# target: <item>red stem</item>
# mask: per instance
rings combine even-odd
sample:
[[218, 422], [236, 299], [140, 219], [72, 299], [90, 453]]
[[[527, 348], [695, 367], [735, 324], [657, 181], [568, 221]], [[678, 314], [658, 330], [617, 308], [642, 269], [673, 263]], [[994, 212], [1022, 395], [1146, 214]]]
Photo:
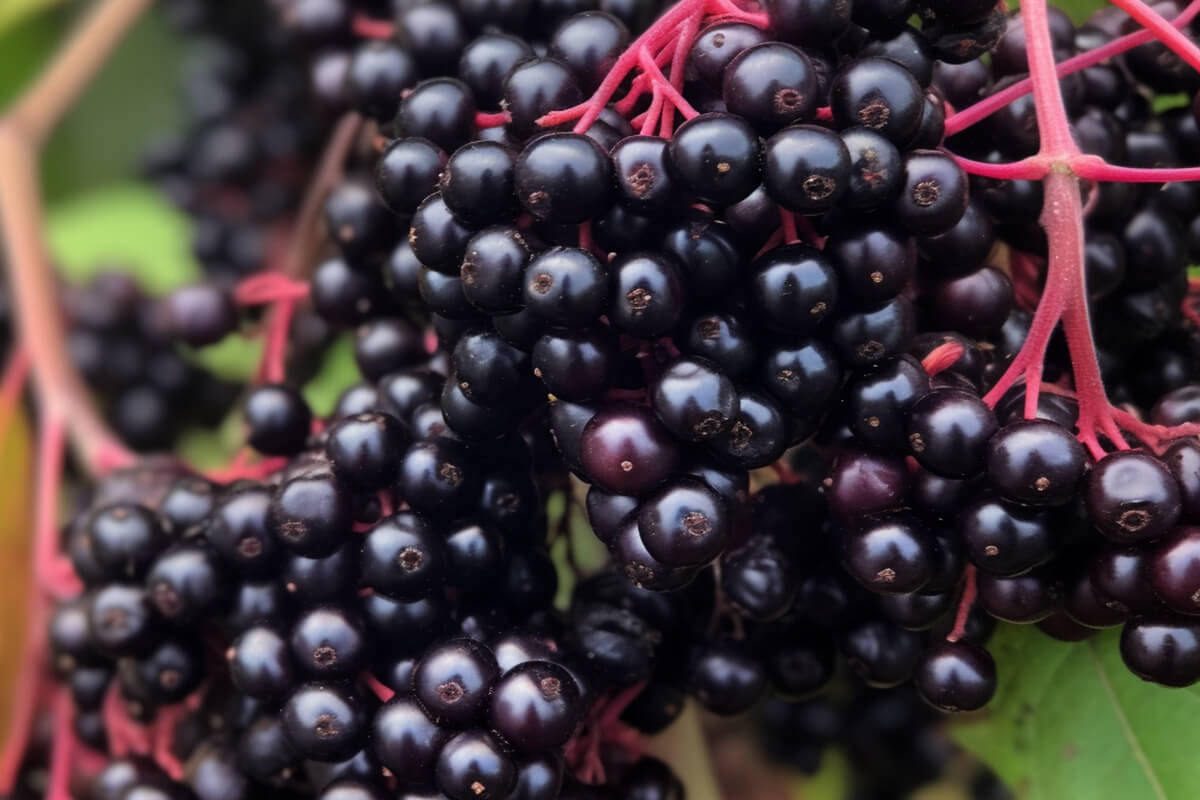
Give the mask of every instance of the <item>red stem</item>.
[[1017, 162], [996, 164], [969, 159], [951, 153], [954, 159], [966, 173], [983, 177], [1000, 180], [1038, 180], [1044, 177], [1047, 171], [1047, 166], [1044, 161], [1036, 157], [1027, 158]]
[[478, 129], [498, 127], [506, 124], [511, 121], [511, 114], [506, 111], [500, 111], [498, 112], [477, 112], [475, 119], [475, 124]]
[[1200, 72], [1200, 48], [1173, 26], [1155, 10], [1141, 0], [1110, 0], [1112, 4], [1120, 8], [1152, 33], [1154, 37], [1194, 69]]
[[931, 376], [937, 375], [950, 367], [962, 357], [964, 350], [962, 345], [953, 341], [948, 341], [936, 347], [922, 359], [922, 365], [926, 372]]
[[352, 23], [353, 34], [363, 38], [378, 39], [391, 39], [395, 34], [395, 26], [391, 21], [376, 19], [360, 13], [355, 16]]
[[970, 613], [977, 596], [977, 572], [974, 565], [967, 565], [965, 572], [965, 583], [956, 614], [954, 626], [945, 639], [950, 642], [956, 642], [963, 638]]
[[[1032, 82], [1028, 77], [952, 115], [947, 119], [945, 128], [946, 136], [951, 136], [962, 131], [1010, 104], [1015, 100], [1029, 93], [1032, 88]], [[1056, 75], [1061, 78], [1095, 65], [1115, 56], [1155, 40], [1155, 35], [1152, 31], [1142, 30], [1121, 37], [1099, 47], [1066, 60], [1056, 67]], [[1200, 0], [1193, 0], [1170, 24], [1178, 29], [1190, 23], [1200, 12]]]

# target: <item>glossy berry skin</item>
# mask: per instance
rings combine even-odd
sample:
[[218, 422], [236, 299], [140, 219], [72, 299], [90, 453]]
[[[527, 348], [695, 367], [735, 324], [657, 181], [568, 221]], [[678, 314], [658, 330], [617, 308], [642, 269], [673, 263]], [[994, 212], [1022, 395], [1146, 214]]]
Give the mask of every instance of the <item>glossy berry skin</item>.
[[489, 720], [492, 728], [513, 746], [521, 751], [534, 754], [555, 749], [565, 744], [572, 734], [582, 715], [583, 707], [578, 687], [570, 672], [557, 664], [545, 661], [527, 661], [505, 673], [496, 685], [491, 699]]
[[311, 422], [311, 411], [301, 395], [293, 388], [280, 384], [262, 385], [252, 390], [245, 400], [243, 411], [249, 430], [248, 440], [251, 446], [265, 455], [293, 455], [303, 448], [309, 433]]
[[688, 681], [692, 693], [706, 710], [724, 716], [740, 714], [750, 709], [763, 695], [767, 685], [766, 676], [760, 663], [748, 653], [734, 646], [717, 643], [706, 647], [696, 655], [688, 670]]
[[667, 140], [652, 136], [633, 136], [621, 140], [611, 151], [611, 155], [616, 187], [616, 200], [631, 210], [649, 213], [661, 212], [678, 201], [678, 189], [672, 179], [668, 166]]
[[768, 135], [790, 124], [811, 119], [815, 114], [818, 103], [817, 80], [811, 62], [802, 50], [781, 42], [770, 42], [753, 46], [741, 52], [725, 67], [722, 84], [722, 96], [729, 112], [745, 119], [761, 133]]
[[857, 439], [872, 448], [887, 452], [903, 452], [908, 444], [905, 432], [908, 417], [916, 402], [930, 391], [930, 379], [921, 364], [910, 356], [901, 356], [878, 365], [875, 370], [858, 375], [849, 382], [845, 392], [848, 422]]
[[981, 498], [972, 502], [963, 510], [959, 519], [959, 534], [968, 558], [982, 570], [1001, 577], [1019, 575], [1047, 561], [1053, 556], [1058, 544], [1053, 521], [1036, 511], [1008, 505], [994, 498]]
[[247, 487], [227, 494], [217, 505], [209, 522], [204, 528], [204, 536], [216, 554], [241, 575], [252, 578], [264, 578], [269, 576], [281, 555], [282, 548], [271, 530], [268, 519], [273, 494], [263, 487]]
[[290, 634], [289, 643], [292, 656], [302, 672], [313, 678], [330, 680], [351, 677], [365, 662], [368, 647], [363, 629], [358, 619], [334, 608], [317, 608], [306, 613], [297, 620]]
[[655, 559], [671, 567], [695, 566], [709, 562], [721, 553], [728, 541], [732, 530], [732, 520], [726, 502], [702, 481], [689, 478], [680, 478], [673, 481], [642, 503], [637, 515], [638, 531], [647, 550]]
[[921, 637], [916, 634], [885, 622], [873, 621], [855, 627], [842, 636], [839, 645], [851, 669], [869, 686], [876, 688], [889, 688], [900, 685], [911, 678], [921, 655]]
[[982, 648], [965, 640], [935, 643], [919, 663], [913, 680], [922, 698], [933, 707], [946, 712], [971, 711], [984, 707], [995, 693], [997, 683], [995, 663], [990, 654]]
[[838, 303], [839, 289], [837, 277], [830, 263], [821, 252], [802, 244], [794, 244], [774, 249], [753, 264], [754, 275], [750, 290], [750, 298], [763, 324], [782, 333], [803, 335], [812, 331], [834, 313]]
[[466, 727], [486, 712], [488, 700], [499, 673], [495, 657], [489, 649], [471, 639], [463, 638], [451, 640], [426, 652], [416, 667], [413, 677], [413, 693], [428, 715], [440, 725], [452, 727]]
[[534, 373], [543, 383], [548, 391], [558, 397], [575, 402], [582, 402], [595, 398], [607, 390], [617, 369], [618, 354], [615, 340], [604, 332], [593, 329], [586, 331], [548, 334], [541, 337], [534, 346], [531, 359]]
[[866, 127], [854, 127], [842, 131], [840, 135], [849, 155], [850, 165], [848, 189], [841, 202], [850, 208], [869, 209], [879, 208], [896, 194], [904, 173], [902, 156], [896, 145], [880, 132]]
[[708, 448], [720, 461], [738, 469], [750, 470], [768, 466], [781, 458], [791, 442], [791, 432], [789, 422], [779, 404], [764, 392], [754, 389], [742, 389], [738, 394], [738, 412], [727, 429], [712, 440]]
[[822, 46], [837, 39], [850, 25], [852, 4], [838, 0], [769, 0], [762, 5], [768, 16], [771, 31], [775, 37], [803, 46]]
[[372, 749], [380, 764], [392, 772], [400, 785], [427, 785], [431, 783], [438, 752], [450, 736], [450, 732], [431, 721], [416, 702], [402, 694], [384, 705], [373, 718], [371, 735]]
[[865, 58], [851, 63], [841, 71], [833, 81], [830, 99], [835, 124], [839, 129], [860, 126], [879, 132], [899, 147], [907, 145], [920, 123], [924, 100], [923, 90], [911, 73], [898, 63], [884, 58]]
[[697, 200], [717, 206], [731, 205], [746, 197], [758, 186], [762, 172], [762, 146], [754, 130], [743, 120], [730, 114], [710, 113], [701, 115], [682, 124], [676, 131], [668, 147], [668, 163], [680, 185]]
[[984, 267], [972, 273], [938, 283], [929, 294], [929, 300], [938, 326], [958, 331], [969, 337], [977, 339], [987, 339], [999, 334], [1014, 308], [1014, 292], [1011, 280], [1005, 273], [993, 267]]
[[576, 248], [552, 248], [538, 255], [525, 267], [523, 293], [527, 309], [536, 316], [559, 327], [572, 328], [585, 327], [606, 311], [610, 296], [607, 270], [590, 252]]
[[611, 14], [600, 11], [586, 11], [569, 17], [555, 30], [548, 43], [550, 55], [569, 66], [584, 93], [592, 93], [613, 67], [617, 59], [629, 44], [631, 36], [625, 24]]
[[766, 42], [769, 38], [766, 32], [752, 25], [741, 22], [719, 22], [702, 30], [691, 46], [688, 58], [689, 69], [694, 70], [700, 80], [716, 88], [721, 86], [725, 70], [728, 64], [741, 53], [753, 46]]
[[396, 128], [406, 137], [419, 137], [431, 141], [444, 152], [452, 152], [470, 140], [474, 132], [476, 106], [469, 87], [461, 81], [451, 78], [434, 78], [420, 82], [401, 102], [395, 121]]
[[687, 585], [695, 576], [695, 568], [673, 567], [660, 561], [649, 553], [641, 536], [636, 520], [628, 520], [615, 534], [607, 544], [613, 563], [626, 580], [636, 588], [655, 592], [675, 590]]
[[758, 346], [748, 322], [741, 314], [726, 312], [701, 313], [686, 323], [686, 330], [676, 341], [681, 350], [692, 355], [704, 358], [718, 365], [724, 373], [734, 379], [742, 378], [752, 369], [756, 360]]
[[305, 683], [298, 687], [287, 699], [282, 710], [282, 729], [287, 741], [301, 757], [324, 762], [341, 761], [353, 756], [362, 746], [368, 731], [369, 721], [363, 701], [349, 690], [337, 684]]
[[1144, 680], [1172, 687], [1187, 687], [1200, 680], [1200, 626], [1190, 620], [1160, 620], [1152, 618], [1143, 618], [1127, 623], [1121, 634], [1120, 650], [1123, 661], [1129, 670]]
[[493, 314], [520, 311], [523, 271], [532, 255], [532, 247], [520, 230], [512, 227], [499, 226], [486, 228], [472, 236], [467, 243], [460, 268], [463, 292], [470, 303], [484, 313]]
[[349, 492], [331, 475], [295, 477], [281, 486], [271, 503], [268, 514], [268, 524], [275, 537], [292, 552], [309, 557], [321, 557], [331, 554], [343, 544], [351, 533], [353, 515], [349, 501]]
[[381, 122], [390, 120], [394, 114], [403, 90], [416, 84], [419, 76], [416, 62], [408, 51], [390, 42], [375, 41], [362, 44], [355, 50], [347, 70], [346, 85], [347, 98], [354, 107], [366, 116]]
[[965, 214], [968, 196], [968, 182], [966, 174], [950, 157], [938, 151], [917, 150], [907, 154], [904, 161], [905, 173], [901, 189], [892, 204], [892, 210], [898, 220], [911, 232], [925, 236], [937, 235], [951, 229]]
[[536, 138], [520, 153], [515, 166], [516, 193], [523, 207], [540, 220], [558, 224], [577, 224], [600, 215], [609, 205], [612, 181], [612, 163], [602, 148], [587, 136], [568, 133], [553, 133]]
[[383, 254], [394, 241], [394, 218], [380, 200], [371, 186], [364, 181], [343, 181], [332, 191], [324, 203], [325, 219], [332, 238], [348, 261], [353, 265], [363, 264]]
[[514, 177], [515, 161], [513, 153], [502, 144], [485, 141], [473, 141], [458, 149], [450, 156], [441, 174], [439, 185], [443, 200], [454, 215], [467, 224], [480, 225], [508, 221], [514, 217], [517, 209], [514, 193]]
[[915, 314], [911, 302], [902, 294], [884, 303], [861, 311], [850, 311], [835, 321], [832, 333], [833, 341], [843, 361], [849, 366], [861, 369], [869, 368], [904, 351], [912, 340], [916, 325]]
[[929, 533], [913, 518], [896, 517], [867, 524], [860, 528], [846, 533], [843, 540], [843, 562], [848, 572], [866, 588], [882, 594], [905, 594], [920, 590], [932, 579], [935, 569], [936, 545]]
[[854, 448], [846, 448], [839, 453], [825, 489], [830, 510], [835, 517], [847, 521], [855, 520], [895, 509], [901, 506], [909, 486], [909, 474], [905, 464], [901, 458], [862, 451]]
[[674, 471], [679, 459], [678, 445], [649, 408], [635, 406], [614, 406], [599, 411], [586, 423], [580, 444], [581, 465], [592, 480], [603, 488], [618, 494], [642, 494], [660, 484]]
[[1180, 490], [1182, 518], [1190, 522], [1200, 521], [1200, 444], [1188, 439], [1182, 439], [1169, 446], [1162, 456], [1162, 460], [1174, 477]]
[[769, 196], [783, 208], [800, 213], [814, 215], [833, 209], [849, 189], [851, 162], [849, 152], [841, 137], [827, 129], [811, 125], [795, 125], [779, 131], [765, 143], [763, 183]]
[[331, 554], [320, 558], [312, 558], [291, 554], [285, 557], [280, 571], [279, 580], [285, 590], [303, 607], [310, 607], [321, 604], [342, 601], [352, 594], [357, 587], [359, 578], [355, 544], [352, 540]]
[[285, 695], [294, 687], [296, 673], [286, 638], [273, 629], [265, 626], [255, 626], [245, 631], [236, 639], [225, 654], [231, 680], [238, 689], [250, 697], [262, 699], [274, 699]]
[[681, 358], [663, 370], [650, 388], [651, 405], [664, 425], [677, 436], [686, 441], [700, 442], [713, 438], [730, 426], [739, 409], [738, 397], [732, 382], [714, 365], [701, 359]]
[[509, 72], [504, 82], [502, 107], [508, 110], [511, 116], [511, 121], [508, 126], [509, 132], [522, 139], [536, 135], [542, 130], [537, 123], [538, 119], [553, 110], [572, 107], [583, 100], [583, 93], [570, 68], [556, 59], [538, 58], [520, 63]]
[[501, 800], [508, 797], [517, 780], [517, 767], [494, 737], [481, 730], [470, 730], [458, 734], [443, 746], [436, 764], [436, 780], [438, 788], [452, 800]]
[[376, 165], [375, 184], [377, 191], [389, 208], [398, 213], [412, 213], [423, 200], [437, 188], [439, 176], [446, 164], [447, 156], [437, 145], [426, 139], [415, 137], [409, 137], [394, 140], [383, 153]]
[[410, 447], [401, 463], [398, 485], [411, 506], [419, 513], [435, 517], [459, 513], [463, 503], [473, 496], [477, 487], [477, 470], [467, 449], [460, 443], [444, 437], [416, 443]]
[[480, 108], [487, 109], [498, 108], [502, 97], [504, 79], [516, 65], [533, 57], [533, 49], [521, 38], [509, 33], [483, 33], [470, 42], [463, 51], [458, 68], [458, 76], [471, 88]]
[[335, 258], [326, 261], [315, 269], [310, 284], [310, 292], [314, 308], [322, 319], [332, 324], [343, 326], [355, 325], [365, 321], [379, 309], [384, 293], [381, 277], [374, 273], [354, 269], [343, 259]]
[[1200, 529], [1188, 526], [1181, 526], [1172, 530], [1168, 537], [1157, 543], [1147, 556], [1145, 568], [1147, 580], [1157, 596], [1173, 611], [1184, 614], [1200, 615]]
[[123, 503], [104, 507], [95, 512], [88, 521], [87, 534], [96, 563], [114, 580], [127, 580], [140, 578], [167, 542], [166, 536], [154, 514], [143, 506]]
[[1061, 606], [1062, 585], [1055, 577], [1044, 569], [1010, 577], [1000, 577], [988, 574], [981, 574], [977, 577], [979, 606], [994, 618], [1017, 624], [1027, 624], [1040, 622], [1052, 616]]
[[838, 387], [842, 376], [835, 353], [819, 339], [814, 338], [774, 348], [765, 353], [760, 368], [760, 381], [767, 391], [787, 409], [798, 415], [811, 415], [821, 411]]
[[676, 261], [668, 256], [652, 252], [639, 252], [623, 256], [609, 265], [614, 273], [609, 321], [621, 332], [641, 338], [651, 338], [667, 334], [680, 320], [685, 304], [686, 290]]
[[429, 596], [445, 579], [446, 558], [444, 545], [429, 524], [413, 514], [401, 513], [384, 519], [371, 528], [363, 538], [361, 560], [362, 584], [393, 599], [411, 601]]
[[1094, 465], [1084, 490], [1089, 519], [1101, 534], [1117, 544], [1129, 544], [1151, 540], [1165, 534], [1178, 521], [1181, 511], [1179, 486], [1161, 461], [1149, 455], [1135, 451], [1123, 451], [1110, 454]]
[[452, 73], [469, 36], [454, 3], [436, 1], [403, 8], [396, 16], [396, 35], [399, 42], [413, 57], [424, 74], [441, 74]]
[[1068, 430], [1053, 422], [1042, 420], [1031, 420], [1013, 423], [1002, 428], [989, 440], [986, 459], [988, 480], [1001, 495], [1013, 502], [1037, 506], [1062, 504], [1072, 499], [1087, 467], [1087, 457], [1083, 447]]
[[343, 482], [358, 489], [375, 490], [387, 487], [394, 479], [402, 450], [407, 443], [408, 433], [404, 426], [390, 414], [375, 412], [365, 412], [341, 419], [330, 428], [326, 442], [326, 454], [336, 475]]
[[163, 301], [163, 312], [166, 318], [166, 325], [172, 337], [192, 347], [204, 347], [218, 342], [235, 329], [238, 321], [237, 310], [230, 294], [219, 287], [208, 285], [197, 285], [176, 290]]
[[413, 214], [408, 240], [413, 252], [422, 265], [446, 274], [457, 276], [466, 245], [473, 232], [465, 223], [455, 216], [447, 205], [441, 192], [434, 192], [422, 201]]
[[979, 397], [962, 389], [938, 389], [924, 396], [913, 407], [908, 426], [909, 450], [921, 465], [932, 472], [947, 478], [964, 478], [978, 473], [985, 465], [988, 441], [998, 428], [995, 416]]

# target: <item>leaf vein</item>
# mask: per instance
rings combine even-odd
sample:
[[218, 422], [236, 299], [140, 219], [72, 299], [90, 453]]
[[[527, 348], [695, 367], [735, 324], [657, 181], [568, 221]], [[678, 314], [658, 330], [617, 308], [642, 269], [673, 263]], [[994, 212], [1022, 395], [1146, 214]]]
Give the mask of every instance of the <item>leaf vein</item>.
[[1095, 642], [1089, 640], [1086, 644], [1102, 686], [1109, 700], [1122, 732], [1136, 760], [1142, 769], [1156, 797], [1160, 800], [1167, 800], [1167, 796], [1160, 781], [1126, 715], [1123, 707], [1101, 659], [1095, 648]]

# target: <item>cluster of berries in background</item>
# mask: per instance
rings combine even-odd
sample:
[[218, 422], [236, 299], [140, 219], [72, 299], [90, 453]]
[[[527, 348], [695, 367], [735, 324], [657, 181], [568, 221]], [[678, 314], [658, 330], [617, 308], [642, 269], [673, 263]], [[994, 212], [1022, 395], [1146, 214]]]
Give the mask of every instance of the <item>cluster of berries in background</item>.
[[[1121, 625], [1120, 654], [1134, 675], [1171, 687], [1200, 681], [1200, 439], [1178, 435], [1200, 421], [1200, 342], [1187, 265], [1200, 256], [1200, 188], [1194, 183], [1083, 182], [1084, 263], [1099, 386], [1082, 386], [1076, 344], [1039, 315], [1039, 300], [1054, 289], [1041, 181], [996, 175], [1041, 151], [1035, 97], [1015, 92], [1029, 71], [1023, 20], [990, 0], [624, 0], [289, 0], [223, 4], [178, 0], [165, 9], [194, 52], [183, 80], [189, 127], [148, 147], [144, 172], [192, 219], [204, 283], [152, 300], [116, 272], [63, 293], [73, 359], [124, 441], [141, 452], [168, 449], [185, 424], [216, 425], [236, 404], [249, 448], [221, 474], [201, 475], [162, 455], [110, 475], [79, 498], [61, 539], [71, 567], [48, 628], [46, 667], [69, 701], [74, 739], [103, 765], [81, 796], [95, 800], [682, 799], [683, 781], [643, 746], [689, 708], [752, 721], [769, 757], [810, 772], [835, 742], [855, 758], [859, 798], [886, 798], [933, 778], [952, 755], [936, 730], [941, 713], [983, 709], [1002, 679], [986, 646], [997, 623], [1036, 624], [1046, 635], [1072, 642]], [[1200, 75], [1155, 41], [1063, 76], [1060, 92], [1081, 152], [1135, 170], [1200, 164], [1200, 128], [1191, 103]], [[194, 352], [258, 325], [267, 340], [263, 367], [248, 385], [229, 384], [199, 368]], [[1063, 62], [1139, 30], [1123, 12], [1106, 9], [1080, 27], [1050, 8], [1053, 56]], [[347, 332], [360, 376], [325, 417], [300, 392], [333, 340]], [[34, 733], [9, 798], [35, 798], [49, 757]], [[308, 217], [302, 187], [331, 171], [336, 178]], [[1094, 391], [1117, 410], [1118, 430], [1089, 417]], [[581, 520], [607, 558], [577, 562]], [[990, 776], [980, 775], [979, 796], [1006, 796]], [[330, 138], [345, 144], [331, 167], [321, 150]]]

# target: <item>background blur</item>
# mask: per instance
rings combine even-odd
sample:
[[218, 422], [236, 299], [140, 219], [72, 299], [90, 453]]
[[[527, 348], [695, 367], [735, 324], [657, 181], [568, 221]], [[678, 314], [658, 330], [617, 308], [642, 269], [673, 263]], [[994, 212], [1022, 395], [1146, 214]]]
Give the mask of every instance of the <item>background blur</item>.
[[[190, 255], [188, 221], [137, 177], [138, 152], [153, 135], [181, 125], [183, 104], [177, 79], [187, 51], [172, 35], [159, 15], [151, 12], [134, 30], [54, 135], [41, 164], [52, 249], [65, 279], [82, 281], [99, 268], [115, 265], [135, 272], [147, 289], [157, 292], [188, 281], [198, 273]], [[754, 728], [733, 722], [710, 728], [714, 766], [722, 776], [727, 800], [829, 800], [846, 797], [850, 765], [842, 752], [827, 753], [811, 778], [766, 763]], [[0, 443], [0, 469], [6, 477], [0, 484], [0, 569], [6, 577], [0, 584], [0, 641], [15, 642], [23, 633], [24, 566], [28, 561], [30, 456], [28, 426], [16, 424]], [[7, 106], [47, 60], [89, 2], [54, 0], [0, 0], [0, 107]], [[949, 765], [943, 776], [914, 795], [921, 800], [997, 800], [1011, 795], [989, 780], [978, 763], [955, 749], [948, 738], [936, 733], [928, 746], [943, 749]], [[348, 347], [334, 348], [327, 364], [306, 391], [317, 413], [328, 410], [339, 387], [351, 382], [354, 368]], [[231, 420], [226, 436], [209, 434], [184, 439], [188, 459], [199, 464], [219, 463], [237, 442], [236, 420]], [[211, 365], [232, 376], [245, 373], [258, 361], [258, 343], [245, 340], [214, 349]], [[0, 661], [0, 723], [6, 717], [13, 660]], [[1057, 0], [1078, 22], [1102, 4], [1099, 0]]]

